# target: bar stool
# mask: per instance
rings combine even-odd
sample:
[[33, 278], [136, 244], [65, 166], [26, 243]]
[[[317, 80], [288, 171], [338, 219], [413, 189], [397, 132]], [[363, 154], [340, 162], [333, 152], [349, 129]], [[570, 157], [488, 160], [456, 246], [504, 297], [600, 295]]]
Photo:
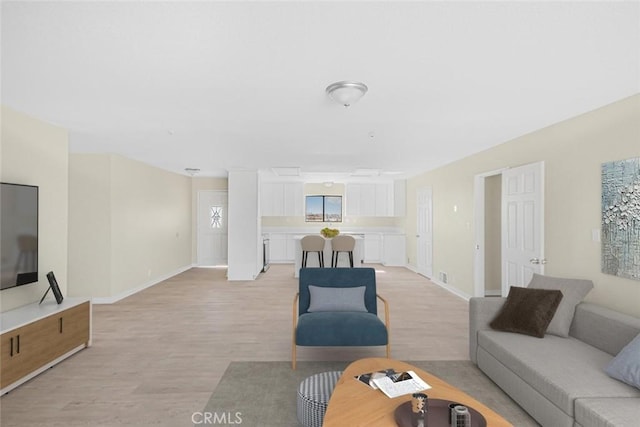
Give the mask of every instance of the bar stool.
[[318, 252], [319, 266], [324, 269], [324, 252], [325, 240], [322, 236], [316, 235], [308, 235], [301, 238], [302, 256], [302, 267], [305, 268], [306, 267], [308, 254], [310, 252]]
[[353, 262], [353, 251], [355, 247], [355, 238], [351, 236], [347, 235], [339, 235], [331, 239], [332, 251], [332, 267], [337, 267], [338, 261], [338, 257], [340, 252], [348, 252], [350, 267], [352, 268], [354, 267]]

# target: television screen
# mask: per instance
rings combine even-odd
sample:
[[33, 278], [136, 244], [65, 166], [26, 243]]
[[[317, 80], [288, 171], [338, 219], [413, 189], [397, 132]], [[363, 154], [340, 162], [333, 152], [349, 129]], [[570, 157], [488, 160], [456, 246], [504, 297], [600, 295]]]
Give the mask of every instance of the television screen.
[[34, 186], [4, 183], [0, 183], [0, 289], [5, 289], [38, 281], [38, 187]]

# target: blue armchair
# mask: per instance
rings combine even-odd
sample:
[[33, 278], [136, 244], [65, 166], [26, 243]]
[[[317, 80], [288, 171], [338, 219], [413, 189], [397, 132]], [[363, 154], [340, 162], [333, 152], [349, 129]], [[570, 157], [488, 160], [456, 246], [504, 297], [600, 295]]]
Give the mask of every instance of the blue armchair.
[[[296, 346], [386, 346], [386, 356], [390, 358], [389, 321], [389, 311], [387, 301], [376, 293], [376, 283], [375, 270], [371, 268], [301, 268], [299, 276], [299, 291], [294, 298], [293, 307], [292, 366], [296, 370]], [[384, 324], [377, 314], [377, 298], [384, 303]]]

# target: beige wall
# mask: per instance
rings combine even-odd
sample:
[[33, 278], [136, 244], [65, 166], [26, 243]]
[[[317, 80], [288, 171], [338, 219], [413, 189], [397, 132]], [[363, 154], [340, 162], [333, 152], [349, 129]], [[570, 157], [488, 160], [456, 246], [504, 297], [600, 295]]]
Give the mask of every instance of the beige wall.
[[39, 279], [37, 283], [4, 290], [0, 292], [0, 309], [4, 311], [38, 301], [48, 287], [46, 276], [47, 271], [54, 271], [63, 295], [68, 295], [67, 276], [67, 223], [68, 201], [68, 134], [66, 130], [46, 123], [2, 106], [1, 120], [0, 152], [1, 156], [0, 179], [5, 182], [34, 185], [39, 186]]
[[[599, 109], [523, 136], [493, 148], [408, 180], [407, 187], [407, 236], [415, 236], [416, 189], [425, 186], [433, 187], [434, 275], [441, 271], [449, 272], [449, 284], [469, 295], [473, 295], [473, 247], [474, 243], [473, 214], [473, 191], [474, 175], [494, 170], [541, 161], [545, 161], [545, 256], [548, 261], [545, 274], [554, 276], [588, 278], [594, 281], [595, 287], [585, 299], [592, 302], [640, 317], [640, 282], [600, 273], [600, 243], [591, 240], [591, 230], [600, 228], [601, 163], [640, 156], [640, 94]], [[411, 264], [415, 264], [416, 240], [408, 237], [407, 249]], [[453, 213], [454, 204], [459, 208]]]
[[109, 297], [112, 293], [111, 284], [111, 243], [112, 215], [111, 192], [111, 156], [100, 154], [71, 154], [69, 165], [69, 280], [72, 285], [70, 293], [75, 296]]
[[[71, 154], [70, 159], [70, 187], [73, 193], [70, 199], [70, 291], [76, 295], [99, 297], [116, 297], [128, 294], [191, 265], [191, 178], [162, 170], [118, 155], [102, 154]], [[105, 212], [94, 213], [94, 209], [103, 208]]]
[[501, 287], [501, 186], [501, 175], [494, 175], [485, 178], [485, 291], [492, 291], [500, 293]]

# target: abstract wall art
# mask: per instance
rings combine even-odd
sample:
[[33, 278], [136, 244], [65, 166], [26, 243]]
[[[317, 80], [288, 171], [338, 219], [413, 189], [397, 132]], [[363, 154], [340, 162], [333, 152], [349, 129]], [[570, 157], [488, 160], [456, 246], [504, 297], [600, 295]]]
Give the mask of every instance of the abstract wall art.
[[640, 280], [640, 157], [624, 160], [611, 162], [602, 164], [602, 272], [631, 279]]

